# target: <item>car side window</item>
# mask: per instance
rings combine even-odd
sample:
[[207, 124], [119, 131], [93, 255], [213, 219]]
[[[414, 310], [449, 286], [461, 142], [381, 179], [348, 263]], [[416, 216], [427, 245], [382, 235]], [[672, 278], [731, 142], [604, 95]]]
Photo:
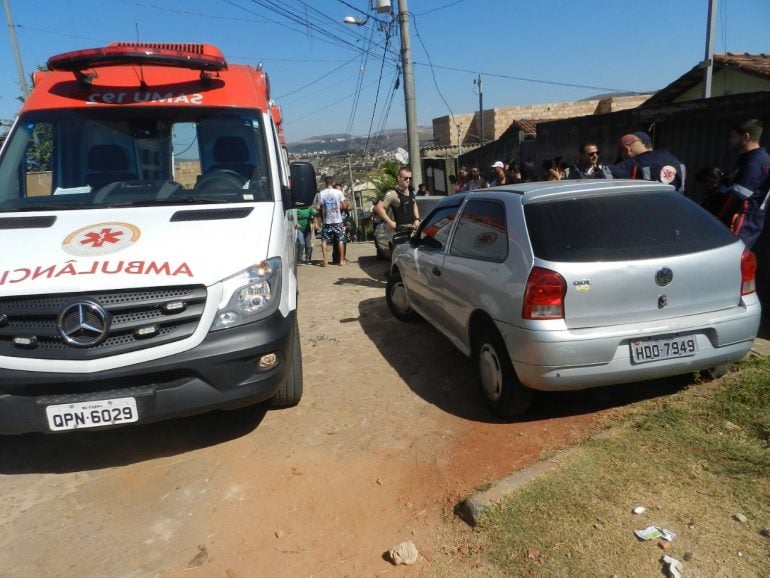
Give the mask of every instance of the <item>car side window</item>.
[[471, 200], [467, 204], [459, 218], [450, 249], [450, 255], [493, 261], [503, 261], [507, 257], [508, 247], [508, 239], [505, 215], [505, 206], [500, 202], [489, 200]]
[[445, 248], [449, 233], [460, 206], [458, 202], [458, 204], [435, 209], [422, 224], [419, 232], [420, 246], [435, 250], [442, 250]]

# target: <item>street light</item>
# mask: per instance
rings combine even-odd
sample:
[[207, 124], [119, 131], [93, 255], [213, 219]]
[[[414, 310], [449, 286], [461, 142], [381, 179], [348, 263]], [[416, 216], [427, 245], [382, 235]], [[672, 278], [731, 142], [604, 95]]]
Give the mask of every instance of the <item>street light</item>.
[[[399, 12], [398, 16], [400, 25], [401, 51], [401, 60], [404, 79], [404, 92], [406, 115], [406, 123], [409, 159], [412, 170], [412, 185], [417, 186], [422, 183], [422, 175], [420, 159], [419, 136], [416, 112], [416, 100], [414, 82], [414, 76], [410, 42], [408, 4], [407, 0], [398, 0]], [[351, 16], [346, 16], [342, 22], [362, 26], [368, 21], [368, 17], [364, 20]], [[377, 6], [377, 11], [382, 12], [380, 5], [384, 8], [386, 3], [390, 12], [390, 2], [380, 0]]]

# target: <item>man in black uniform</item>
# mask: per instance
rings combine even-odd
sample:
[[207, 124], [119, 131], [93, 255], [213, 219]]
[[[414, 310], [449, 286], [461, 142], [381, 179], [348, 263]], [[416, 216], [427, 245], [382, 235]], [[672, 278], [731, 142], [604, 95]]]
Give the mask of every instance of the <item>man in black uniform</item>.
[[616, 164], [605, 167], [603, 172], [606, 179], [618, 178], [637, 179], [660, 182], [673, 185], [678, 192], [684, 193], [686, 174], [685, 164], [666, 149], [653, 150], [651, 138], [647, 133], [639, 131], [622, 136], [619, 142], [619, 151], [624, 160]]
[[[419, 224], [419, 212], [414, 193], [410, 188], [412, 172], [410, 167], [406, 166], [400, 169], [398, 175], [398, 183], [396, 189], [388, 191], [382, 201], [378, 202], [375, 206], [376, 213], [385, 223], [394, 232], [411, 228], [416, 228]], [[388, 214], [388, 209], [391, 209], [392, 217]]]

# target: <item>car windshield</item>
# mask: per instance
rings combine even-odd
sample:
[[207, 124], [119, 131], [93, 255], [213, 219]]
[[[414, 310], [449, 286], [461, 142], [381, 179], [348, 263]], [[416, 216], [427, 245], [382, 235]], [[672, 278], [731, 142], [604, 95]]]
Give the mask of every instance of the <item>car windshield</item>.
[[530, 237], [535, 255], [543, 260], [564, 262], [617, 261], [656, 258], [708, 250], [735, 242], [735, 238], [718, 220], [686, 197], [673, 191], [651, 191], [622, 194], [586, 195], [526, 204], [524, 209]]
[[272, 200], [264, 129], [259, 111], [247, 110], [168, 107], [132, 109], [116, 107], [104, 110], [54, 110], [30, 113], [21, 117], [8, 137], [0, 158], [0, 212], [95, 208], [106, 206], [145, 206], [153, 204], [218, 203]]

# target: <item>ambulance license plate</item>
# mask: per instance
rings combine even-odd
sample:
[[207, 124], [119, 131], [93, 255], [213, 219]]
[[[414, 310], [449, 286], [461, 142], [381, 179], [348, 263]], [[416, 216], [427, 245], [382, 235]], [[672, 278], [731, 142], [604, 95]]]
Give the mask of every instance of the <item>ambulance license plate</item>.
[[693, 356], [698, 352], [697, 340], [695, 335], [687, 335], [683, 336], [662, 337], [630, 341], [630, 348], [632, 361], [637, 364], [656, 361], [673, 358]]
[[52, 405], [46, 407], [46, 412], [49, 428], [53, 431], [69, 430], [100, 427], [134, 422], [138, 422], [138, 412], [135, 398], [131, 397]]

